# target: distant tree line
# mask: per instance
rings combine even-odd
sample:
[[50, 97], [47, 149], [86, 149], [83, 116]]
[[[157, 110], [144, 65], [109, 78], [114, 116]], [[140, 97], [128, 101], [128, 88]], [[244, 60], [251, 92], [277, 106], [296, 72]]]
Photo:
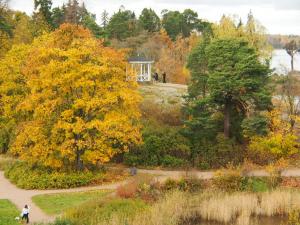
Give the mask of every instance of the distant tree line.
[[272, 48], [278, 49], [282, 49], [290, 42], [294, 40], [295, 41], [299, 43], [300, 43], [300, 36], [294, 35], [267, 35], [269, 43], [274, 47]]
[[69, 0], [69, 2], [59, 7], [52, 7], [52, 0], [34, 0], [35, 11], [32, 20], [41, 27], [52, 30], [57, 28], [64, 23], [79, 24], [91, 30], [96, 37], [101, 37], [114, 38], [119, 40], [123, 40], [129, 37], [136, 35], [142, 31], [152, 32], [158, 32], [162, 27], [174, 41], [178, 35], [182, 35], [184, 37], [189, 37], [192, 31], [196, 31], [201, 32], [209, 28], [210, 23], [200, 20], [196, 12], [190, 9], [183, 10], [185, 12], [163, 10], [162, 15], [162, 19], [157, 15], [153, 9], [147, 8], [143, 9], [139, 17], [136, 16], [134, 12], [130, 10], [126, 10], [124, 6], [121, 6], [120, 9], [109, 18], [109, 14], [104, 10], [101, 15], [102, 24], [97, 24], [96, 19], [96, 15], [88, 11], [84, 3], [79, 4], [78, 0]]

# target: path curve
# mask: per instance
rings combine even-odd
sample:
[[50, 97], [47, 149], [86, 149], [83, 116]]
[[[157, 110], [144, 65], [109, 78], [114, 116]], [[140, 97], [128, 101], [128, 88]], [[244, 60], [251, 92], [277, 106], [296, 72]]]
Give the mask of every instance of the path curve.
[[85, 187], [74, 188], [70, 189], [54, 190], [26, 190], [18, 188], [7, 179], [5, 177], [3, 171], [0, 171], [0, 199], [7, 199], [14, 203], [20, 211], [27, 203], [30, 207], [31, 214], [30, 219], [32, 223], [37, 222], [52, 222], [55, 218], [55, 216], [50, 216], [46, 214], [38, 207], [33, 203], [32, 198], [34, 196], [44, 194], [66, 193], [77, 192], [89, 191], [96, 190], [114, 190], [120, 185], [124, 184], [126, 181], [119, 182], [117, 183], [104, 185]]
[[[88, 191], [97, 190], [115, 190], [119, 186], [129, 181], [127, 180], [111, 184], [102, 185], [96, 186], [82, 187], [69, 189], [47, 190], [26, 190], [18, 188], [7, 179], [5, 177], [3, 171], [0, 171], [0, 199], [7, 199], [14, 203], [20, 211], [27, 203], [31, 208], [31, 217], [30, 215], [31, 222], [52, 222], [55, 218], [54, 216], [50, 216], [46, 214], [38, 207], [33, 203], [32, 198], [34, 196], [44, 194], [67, 193]], [[156, 170], [152, 170], [138, 169], [138, 174], [148, 174], [156, 176], [159, 181], [165, 180], [169, 178], [177, 179], [187, 175], [196, 177], [200, 179], [209, 179], [213, 178], [215, 171], [210, 171], [206, 172], [194, 170], [190, 171], [174, 171]], [[300, 170], [298, 167], [293, 169], [286, 169], [281, 172], [281, 176], [286, 177], [300, 177]], [[269, 176], [270, 174], [264, 170], [254, 170], [247, 173], [246, 176], [255, 176], [260, 177], [265, 176]]]

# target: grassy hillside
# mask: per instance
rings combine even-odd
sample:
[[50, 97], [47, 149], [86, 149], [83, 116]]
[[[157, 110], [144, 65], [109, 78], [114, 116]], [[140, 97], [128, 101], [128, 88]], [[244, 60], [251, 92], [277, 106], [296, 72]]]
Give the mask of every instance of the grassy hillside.
[[178, 84], [168, 84], [156, 83], [158, 84], [144, 85], [140, 85], [139, 89], [143, 97], [143, 101], [141, 104], [141, 108], [144, 118], [157, 120], [158, 121], [170, 125], [181, 125], [181, 110], [183, 103], [184, 105], [184, 100], [183, 96], [187, 94], [187, 86]]
[[166, 106], [172, 106], [183, 103], [183, 99], [182, 96], [187, 94], [187, 87], [186, 85], [174, 84], [170, 84], [156, 83], [158, 84], [145, 85], [141, 85], [139, 89], [142, 94], [144, 98], [144, 101], [150, 101], [157, 104], [163, 104]]

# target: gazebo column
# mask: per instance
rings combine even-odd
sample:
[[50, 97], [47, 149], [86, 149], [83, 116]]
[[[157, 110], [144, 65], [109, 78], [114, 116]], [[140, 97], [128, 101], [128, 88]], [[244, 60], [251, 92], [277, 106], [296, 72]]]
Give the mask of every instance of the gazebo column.
[[148, 69], [147, 73], [148, 77], [148, 81], [151, 81], [151, 65], [152, 64], [148, 63]]

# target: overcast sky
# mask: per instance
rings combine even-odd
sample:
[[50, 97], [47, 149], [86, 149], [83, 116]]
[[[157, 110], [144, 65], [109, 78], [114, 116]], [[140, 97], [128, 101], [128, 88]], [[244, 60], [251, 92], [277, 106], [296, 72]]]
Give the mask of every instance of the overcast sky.
[[[190, 8], [196, 11], [201, 19], [203, 18], [212, 22], [217, 22], [223, 14], [230, 15], [236, 15], [240, 17], [245, 21], [250, 10], [252, 11], [256, 19], [257, 19], [267, 28], [267, 32], [273, 34], [295, 34], [300, 35], [300, 0], [84, 0], [88, 10], [96, 14], [99, 19], [102, 10], [107, 10], [111, 15], [119, 9], [122, 4], [127, 9], [135, 11], [138, 16], [142, 9], [146, 7], [154, 9], [160, 16], [162, 9], [177, 10], [182, 11], [186, 8]], [[29, 14], [31, 14], [33, 10], [33, 0], [10, 0], [10, 5], [13, 9], [25, 11]], [[53, 0], [54, 6], [62, 5], [63, 2], [67, 2], [67, 0]]]

